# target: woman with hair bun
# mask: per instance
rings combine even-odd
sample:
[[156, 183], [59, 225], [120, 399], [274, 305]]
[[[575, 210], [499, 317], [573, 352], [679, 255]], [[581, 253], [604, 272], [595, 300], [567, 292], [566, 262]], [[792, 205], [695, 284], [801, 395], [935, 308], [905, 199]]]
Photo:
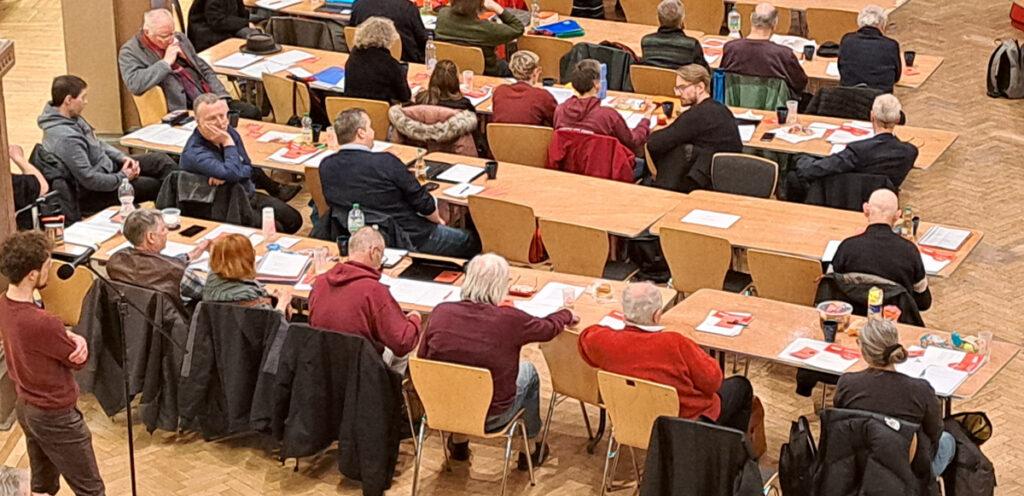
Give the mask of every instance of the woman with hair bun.
[[[869, 367], [862, 371], [843, 374], [839, 379], [833, 405], [837, 408], [863, 410], [898, 418], [922, 426], [918, 435], [918, 455], [927, 454], [934, 475], [939, 476], [943, 472], [955, 454], [955, 442], [952, 435], [943, 431], [943, 421], [940, 406], [934, 390], [926, 380], [912, 377], [896, 371], [895, 365], [906, 361], [909, 353], [899, 342], [899, 333], [895, 324], [887, 320], [875, 319], [869, 321], [859, 333], [858, 341], [862, 356]], [[915, 456], [915, 466], [921, 457]]]

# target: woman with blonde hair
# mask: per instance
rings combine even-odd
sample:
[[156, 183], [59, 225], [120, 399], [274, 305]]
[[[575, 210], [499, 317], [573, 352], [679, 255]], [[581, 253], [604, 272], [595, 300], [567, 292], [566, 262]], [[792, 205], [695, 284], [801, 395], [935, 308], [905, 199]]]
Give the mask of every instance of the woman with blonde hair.
[[941, 409], [934, 390], [926, 380], [909, 376], [897, 371], [895, 366], [908, 360], [908, 352], [899, 342], [899, 331], [894, 323], [880, 319], [873, 319], [868, 321], [859, 333], [858, 341], [862, 356], [869, 367], [862, 371], [843, 374], [839, 379], [833, 405], [838, 408], [869, 411], [897, 418], [920, 425], [917, 453], [912, 463], [916, 470], [925, 471], [924, 465], [929, 465], [934, 476], [940, 476], [955, 454], [955, 441], [951, 434], [944, 432]]
[[379, 100], [391, 103], [401, 103], [410, 101], [411, 94], [407, 80], [408, 66], [394, 59], [390, 52], [391, 45], [399, 36], [391, 20], [383, 17], [371, 17], [358, 26], [345, 68], [345, 95], [349, 97]]
[[203, 302], [214, 302], [236, 303], [241, 305], [275, 310], [286, 314], [291, 301], [291, 290], [268, 292], [256, 279], [255, 252], [249, 239], [243, 235], [235, 233], [219, 236], [212, 244], [210, 250], [210, 272], [203, 290]]
[[539, 56], [532, 51], [520, 50], [513, 54], [510, 60], [510, 69], [517, 82], [509, 85], [502, 85], [494, 90], [492, 122], [544, 126], [551, 126], [557, 102], [551, 93], [538, 86], [542, 73]]

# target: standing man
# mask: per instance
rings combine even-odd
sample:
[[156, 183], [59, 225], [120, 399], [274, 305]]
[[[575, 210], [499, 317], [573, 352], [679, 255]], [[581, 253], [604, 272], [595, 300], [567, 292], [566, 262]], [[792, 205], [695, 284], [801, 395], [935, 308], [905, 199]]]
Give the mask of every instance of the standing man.
[[12, 234], [0, 248], [0, 271], [10, 282], [5, 295], [0, 296], [0, 332], [10, 374], [15, 384], [17, 397], [16, 415], [25, 437], [31, 472], [31, 489], [33, 494], [56, 494], [60, 488], [59, 477], [63, 476], [76, 496], [103, 496], [105, 488], [98, 469], [88, 427], [76, 405], [79, 391], [72, 372], [83, 367], [89, 355], [84, 338], [65, 330], [60, 319], [38, 307], [34, 300], [33, 292], [46, 286], [51, 265], [49, 240], [39, 231], [25, 231]]

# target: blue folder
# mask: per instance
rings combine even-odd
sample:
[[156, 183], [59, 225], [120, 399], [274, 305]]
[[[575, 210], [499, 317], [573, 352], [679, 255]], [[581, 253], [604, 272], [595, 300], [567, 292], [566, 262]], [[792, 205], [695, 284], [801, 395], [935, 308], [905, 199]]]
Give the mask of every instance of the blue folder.
[[345, 78], [345, 71], [343, 68], [332, 66], [315, 74], [314, 77], [317, 81], [333, 86], [339, 84], [337, 83]]

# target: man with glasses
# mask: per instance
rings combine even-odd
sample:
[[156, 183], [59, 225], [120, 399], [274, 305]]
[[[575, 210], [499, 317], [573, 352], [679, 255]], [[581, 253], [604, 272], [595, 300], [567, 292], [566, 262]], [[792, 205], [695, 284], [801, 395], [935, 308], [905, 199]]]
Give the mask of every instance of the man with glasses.
[[675, 93], [679, 98], [681, 107], [690, 107], [667, 127], [651, 134], [647, 143], [648, 150], [658, 172], [653, 185], [660, 188], [684, 192], [710, 187], [710, 165], [713, 154], [721, 152], [741, 152], [743, 147], [734, 117], [728, 108], [710, 97], [710, 75], [703, 66], [692, 64], [677, 69]]

